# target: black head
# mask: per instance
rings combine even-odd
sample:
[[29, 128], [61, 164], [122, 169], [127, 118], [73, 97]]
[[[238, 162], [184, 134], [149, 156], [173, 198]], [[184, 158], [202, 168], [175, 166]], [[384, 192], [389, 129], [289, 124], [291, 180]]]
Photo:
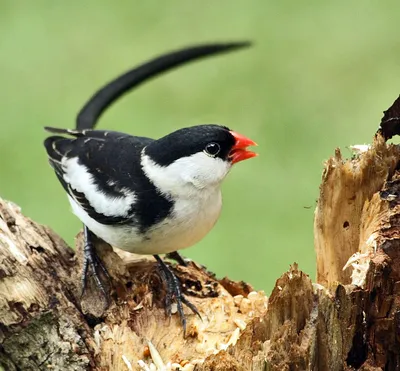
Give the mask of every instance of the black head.
[[146, 148], [145, 152], [153, 161], [162, 166], [167, 166], [180, 158], [190, 156], [200, 152], [203, 152], [211, 157], [220, 158], [223, 160], [228, 160], [229, 155], [236, 142], [236, 140], [229, 128], [217, 125], [201, 125], [193, 127], [185, 128], [176, 131], [153, 142]]

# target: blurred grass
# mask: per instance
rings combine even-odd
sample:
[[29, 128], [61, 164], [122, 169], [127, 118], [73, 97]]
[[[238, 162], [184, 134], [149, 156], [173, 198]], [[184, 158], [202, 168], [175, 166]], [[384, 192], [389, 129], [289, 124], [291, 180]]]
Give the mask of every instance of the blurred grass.
[[42, 142], [46, 135], [41, 128], [45, 125], [73, 128], [76, 112], [95, 90], [116, 75], [149, 58], [175, 48], [198, 43], [250, 39], [256, 43], [252, 49], [192, 64], [155, 80], [124, 99], [106, 113], [99, 127], [123, 131], [139, 135], [159, 137], [181, 127], [204, 123], [222, 123], [258, 141], [259, 158], [236, 165], [223, 187], [224, 206], [220, 221], [206, 239], [183, 253], [205, 265], [219, 275], [252, 282], [256, 288], [270, 290], [275, 280], [296, 260], [302, 269], [314, 278], [313, 215], [323, 163], [339, 146], [347, 154], [346, 145], [370, 142], [383, 112], [399, 94], [400, 47], [395, 16], [400, 10], [400, 3], [393, 1], [382, 3], [372, 1], [354, 2], [311, 2], [221, 1], [211, 3], [138, 1], [113, 2], [98, 0], [64, 2], [4, 0], [0, 3], [0, 102], [0, 195], [19, 204], [25, 214], [42, 223], [48, 224], [71, 244], [81, 225], [71, 213], [63, 191], [47, 162]]

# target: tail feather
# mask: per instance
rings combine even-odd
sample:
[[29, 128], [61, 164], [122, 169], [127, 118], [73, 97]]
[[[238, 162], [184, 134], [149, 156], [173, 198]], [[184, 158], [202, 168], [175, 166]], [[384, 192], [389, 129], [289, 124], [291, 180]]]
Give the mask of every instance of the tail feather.
[[62, 158], [72, 149], [70, 147], [71, 139], [66, 138], [61, 136], [52, 136], [45, 139], [44, 143], [49, 159], [59, 162], [61, 162]]
[[51, 133], [58, 134], [65, 134], [77, 137], [84, 136], [86, 131], [69, 129], [58, 128], [45, 126], [44, 129], [47, 131]]
[[98, 120], [104, 111], [117, 100], [129, 91], [141, 84], [163, 73], [192, 61], [209, 56], [237, 50], [251, 46], [251, 42], [246, 41], [242, 42], [235, 42], [198, 45], [175, 51], [162, 55], [143, 64], [119, 76], [98, 90], [81, 109], [76, 120], [76, 129], [89, 129], [94, 128]]

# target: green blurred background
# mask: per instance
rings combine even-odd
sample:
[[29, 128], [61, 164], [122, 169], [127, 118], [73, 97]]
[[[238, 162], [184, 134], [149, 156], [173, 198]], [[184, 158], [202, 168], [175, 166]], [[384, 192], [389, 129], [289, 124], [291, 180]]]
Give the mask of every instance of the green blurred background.
[[24, 213], [41, 223], [49, 225], [71, 244], [82, 225], [71, 213], [65, 194], [48, 164], [42, 142], [46, 135], [42, 127], [47, 125], [73, 129], [76, 113], [88, 97], [100, 86], [125, 70], [163, 52], [197, 43], [237, 40], [254, 40], [253, 49], [205, 60], [182, 68], [151, 82], [123, 99], [103, 116], [99, 127], [146, 136], [159, 137], [181, 127], [205, 123], [221, 123], [259, 142], [259, 157], [236, 165], [223, 186], [224, 208], [216, 227], [204, 240], [183, 253], [223, 276], [249, 281], [258, 289], [270, 291], [276, 279], [295, 261], [314, 278], [313, 215], [323, 163], [339, 146], [346, 155], [351, 155], [345, 146], [370, 142], [382, 115], [400, 92], [400, 43], [398, 27], [399, 2], [347, 1], [324, 2], [320, 1], [239, 1], [223, 0], [215, 2], [169, 1], [37, 1], [1, 0], [0, 5], [0, 196], [20, 205]]

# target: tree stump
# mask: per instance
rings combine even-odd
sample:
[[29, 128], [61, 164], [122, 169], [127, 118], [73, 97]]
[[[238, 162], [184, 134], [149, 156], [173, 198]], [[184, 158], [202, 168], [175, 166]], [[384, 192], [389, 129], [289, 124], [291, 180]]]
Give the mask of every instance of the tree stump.
[[165, 292], [152, 259], [125, 253], [98, 240], [96, 247], [112, 278], [112, 298], [110, 306], [106, 309], [104, 299], [91, 281], [85, 294], [81, 299], [82, 235], [77, 235], [76, 253], [50, 229], [26, 218], [15, 204], [0, 199], [0, 363], [6, 371], [29, 370], [245, 370], [399, 370], [400, 366], [400, 175], [399, 167], [400, 147], [385, 142], [399, 127], [397, 116], [400, 105], [398, 101], [388, 110], [371, 146], [359, 147], [359, 151], [349, 160], [343, 159], [339, 150], [325, 164], [314, 226], [317, 261], [317, 278], [315, 283], [294, 264], [279, 278], [269, 298], [262, 292], [255, 292], [249, 284], [225, 279], [220, 280], [195, 263], [185, 267], [175, 265], [174, 269], [187, 296], [199, 309], [202, 320], [185, 308], [189, 327], [185, 338], [178, 314], [166, 317], [164, 307]]

